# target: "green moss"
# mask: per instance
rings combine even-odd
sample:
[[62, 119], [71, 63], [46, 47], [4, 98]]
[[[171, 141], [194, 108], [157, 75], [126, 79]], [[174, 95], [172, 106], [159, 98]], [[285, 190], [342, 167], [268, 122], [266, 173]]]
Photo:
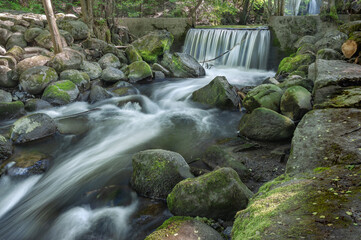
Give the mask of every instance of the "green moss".
[[16, 101], [14, 102], [10, 102], [8, 103], [4, 102], [0, 102], [0, 119], [11, 119], [21, 115], [24, 109], [24, 104], [20, 101]]
[[46, 88], [43, 94], [43, 98], [52, 98], [60, 99], [66, 102], [70, 102], [70, 98], [69, 94], [59, 89], [57, 86], [53, 85]]
[[287, 57], [282, 60], [279, 66], [278, 71], [277, 73], [279, 74], [290, 73], [298, 69], [298, 67], [299, 67], [303, 65], [310, 65], [313, 61], [314, 63], [314, 59], [311, 55], [307, 54], [300, 54], [302, 55], [297, 55], [293, 57]]
[[113, 92], [119, 96], [122, 96], [128, 93], [129, 88], [125, 87], [121, 88], [120, 88], [113, 91]]
[[57, 86], [60, 90], [66, 91], [70, 91], [75, 89], [76, 87], [76, 86], [73, 82], [69, 81], [61, 81], [63, 82], [59, 82], [53, 85]]
[[159, 240], [164, 239], [169, 236], [172, 235], [176, 234], [179, 230], [182, 224], [187, 221], [193, 220], [193, 218], [191, 217], [174, 216], [164, 222], [161, 226], [157, 228], [157, 230], [147, 237], [146, 236], [145, 240]]
[[304, 78], [306, 78], [306, 73], [302, 71], [297, 70], [292, 72], [288, 75], [291, 76], [297, 75], [300, 76]]

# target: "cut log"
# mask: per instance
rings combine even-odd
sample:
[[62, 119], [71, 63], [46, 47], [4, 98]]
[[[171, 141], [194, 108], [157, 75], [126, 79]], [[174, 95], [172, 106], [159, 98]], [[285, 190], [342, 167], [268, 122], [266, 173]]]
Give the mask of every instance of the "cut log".
[[351, 58], [357, 51], [358, 47], [357, 43], [355, 42], [357, 41], [351, 40], [347, 40], [342, 46], [342, 48], [341, 48], [344, 55], [347, 59]]

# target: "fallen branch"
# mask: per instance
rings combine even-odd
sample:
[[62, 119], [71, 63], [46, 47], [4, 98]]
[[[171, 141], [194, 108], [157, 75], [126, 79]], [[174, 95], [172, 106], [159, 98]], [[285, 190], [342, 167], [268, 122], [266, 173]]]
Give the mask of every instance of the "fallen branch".
[[233, 50], [236, 46], [243, 44], [243, 42], [246, 40], [244, 39], [243, 38], [242, 42], [238, 43], [235, 45], [230, 49], [220, 55], [215, 58], [208, 60], [204, 60], [203, 62], [199, 62], [203, 64], [209, 62], [216, 60], [221, 57], [227, 54]]

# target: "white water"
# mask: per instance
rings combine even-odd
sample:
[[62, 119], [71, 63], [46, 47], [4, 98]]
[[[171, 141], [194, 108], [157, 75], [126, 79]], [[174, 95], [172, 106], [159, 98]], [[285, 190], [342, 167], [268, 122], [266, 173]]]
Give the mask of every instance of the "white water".
[[[219, 29], [190, 29], [187, 34], [184, 47], [184, 51], [196, 58], [199, 62], [208, 61], [217, 58], [217, 59], [208, 63], [217, 66], [238, 67], [246, 69], [267, 69], [267, 65], [270, 48], [270, 30], [247, 30], [243, 29], [241, 30]], [[229, 50], [232, 50], [218, 59], [217, 57]]]
[[[292, 16], [298, 16], [300, 13], [300, 5], [305, 1], [303, 0], [288, 0], [286, 1], [285, 10], [285, 15]], [[320, 5], [317, 0], [310, 0], [308, 4], [307, 15], [316, 15], [320, 13]]]
[[320, 13], [320, 6], [318, 5], [316, 0], [311, 0], [309, 4], [308, 14], [312, 15], [316, 15]]

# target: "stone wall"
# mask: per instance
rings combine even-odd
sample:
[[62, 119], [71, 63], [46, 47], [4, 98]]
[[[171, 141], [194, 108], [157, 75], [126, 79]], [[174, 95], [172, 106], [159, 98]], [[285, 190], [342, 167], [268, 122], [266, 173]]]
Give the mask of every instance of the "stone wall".
[[173, 50], [180, 51], [184, 43], [185, 38], [187, 33], [191, 26], [191, 20], [186, 18], [120, 18], [116, 21], [118, 25], [127, 27], [131, 33], [137, 37], [141, 37], [152, 31], [165, 29], [173, 34], [175, 39], [173, 46]]

